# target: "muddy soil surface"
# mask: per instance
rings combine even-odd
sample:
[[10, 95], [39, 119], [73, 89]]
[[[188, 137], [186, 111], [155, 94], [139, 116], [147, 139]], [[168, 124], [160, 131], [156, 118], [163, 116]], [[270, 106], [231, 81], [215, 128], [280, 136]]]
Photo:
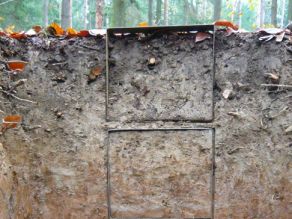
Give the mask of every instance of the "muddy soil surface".
[[[98, 219], [107, 218], [106, 140], [108, 136], [107, 128], [176, 128], [206, 126], [215, 128], [216, 132], [215, 152], [216, 168], [215, 218], [225, 219], [274, 218], [289, 219], [291, 214], [292, 188], [292, 137], [291, 124], [292, 92], [285, 88], [263, 88], [262, 84], [279, 84], [292, 85], [292, 55], [286, 48], [291, 47], [286, 40], [278, 44], [274, 41], [259, 43], [257, 34], [240, 34], [227, 37], [219, 33], [216, 40], [216, 68], [214, 97], [215, 120], [211, 123], [157, 121], [137, 122], [143, 120], [183, 119], [190, 120], [197, 118], [206, 119], [210, 117], [211, 93], [210, 66], [211, 42], [207, 41], [197, 44], [192, 43], [193, 36], [159, 38], [143, 43], [139, 42], [137, 37], [125, 37], [112, 42], [111, 49], [109, 117], [117, 121], [107, 122], [105, 115], [105, 40], [99, 37], [64, 39], [36, 37], [18, 41], [0, 37], [0, 60], [20, 59], [29, 62], [23, 73], [9, 72], [4, 64], [0, 66], [1, 101], [0, 105], [1, 117], [12, 114], [22, 115], [23, 119], [18, 128], [7, 130], [0, 138], [0, 218], [94, 218]], [[125, 171], [125, 176], [132, 174], [134, 169], [123, 156], [137, 158], [132, 161], [141, 167], [151, 168], [147, 162], [153, 161], [155, 147], [159, 156], [169, 155], [167, 150], [159, 150], [159, 145], [171, 148], [173, 161], [179, 163], [174, 167], [162, 171], [182, 173], [195, 170], [186, 167], [189, 161], [185, 158], [191, 155], [203, 159], [194, 148], [184, 155], [187, 143], [192, 141], [189, 136], [181, 137], [176, 133], [169, 137], [169, 143], [161, 143], [164, 135], [138, 136], [142, 139], [147, 139], [150, 143], [135, 143], [130, 150], [117, 153], [112, 161], [115, 167]], [[155, 215], [165, 215], [178, 216], [192, 211], [192, 207], [186, 211], [188, 204], [175, 208], [179, 202], [168, 200], [168, 207], [151, 212]], [[145, 216], [145, 200], [156, 202], [164, 200], [152, 194], [144, 199], [137, 199], [133, 205], [136, 212], [121, 212]], [[116, 203], [127, 203], [134, 191], [129, 190], [127, 184], [121, 183], [117, 191], [123, 191], [123, 199], [119, 199]], [[197, 212], [204, 212], [206, 184], [202, 183], [197, 194], [203, 194]], [[132, 144], [133, 135], [118, 136], [120, 142], [115, 148], [121, 147], [125, 144]], [[182, 188], [191, 188], [195, 183], [187, 175], [183, 187], [179, 186], [175, 192], [183, 192]], [[96, 68], [102, 69], [102, 73], [94, 80], [88, 76]], [[153, 189], [165, 195], [164, 184], [158, 183], [159, 187]], [[154, 68], [147, 63], [151, 57], [155, 58]], [[201, 145], [195, 141], [205, 138], [203, 134], [194, 140], [193, 145]], [[280, 78], [275, 83], [270, 74], [276, 75]], [[26, 79], [24, 84], [15, 86], [20, 79]], [[153, 185], [156, 179], [149, 177], [149, 185]], [[162, 183], [166, 176], [161, 174]]]

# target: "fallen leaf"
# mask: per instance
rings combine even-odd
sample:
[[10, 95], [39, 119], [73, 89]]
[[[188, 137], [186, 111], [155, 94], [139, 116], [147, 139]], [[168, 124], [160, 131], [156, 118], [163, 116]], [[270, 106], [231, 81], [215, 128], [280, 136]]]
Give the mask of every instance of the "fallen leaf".
[[279, 34], [283, 32], [284, 32], [284, 30], [279, 28], [268, 28], [264, 29], [260, 29], [258, 32], [260, 33], [269, 34]]
[[216, 26], [220, 26], [229, 27], [233, 29], [234, 30], [238, 30], [238, 26], [229, 21], [225, 20], [219, 20], [215, 22], [214, 25]]
[[106, 34], [106, 30], [104, 29], [93, 29], [89, 30], [89, 33], [91, 36], [104, 35]]
[[141, 22], [137, 25], [140, 27], [148, 27], [148, 25], [149, 27], [148, 22]]
[[272, 80], [276, 82], [280, 81], [279, 80], [279, 76], [275, 74], [271, 73], [265, 73], [266, 76]]
[[236, 33], [239, 32], [229, 27], [226, 29], [226, 37], [231, 36], [231, 35]]
[[41, 26], [37, 25], [33, 26], [32, 29], [35, 29], [33, 30], [37, 33], [41, 32], [42, 28]]
[[288, 133], [292, 133], [292, 125], [290, 126], [285, 129], [285, 133], [288, 134]]
[[68, 27], [67, 32], [68, 37], [77, 37], [78, 36], [78, 32], [74, 29], [73, 28], [69, 28]]
[[2, 129], [3, 132], [3, 129], [14, 128], [16, 128], [18, 123], [21, 122], [22, 118], [20, 115], [10, 115], [3, 118]]
[[1, 31], [0, 32], [0, 36], [7, 36], [7, 34], [5, 32]]
[[199, 42], [203, 41], [212, 37], [210, 35], [209, 33], [202, 32], [198, 32], [196, 35], [195, 41], [196, 43]]
[[10, 37], [18, 40], [27, 38], [26, 33], [25, 35], [25, 31], [24, 33], [23, 31], [18, 33], [14, 32], [16, 33], [12, 33], [11, 32]]
[[80, 31], [76, 34], [80, 37], [86, 37], [90, 35], [88, 30], [82, 30]]
[[263, 36], [258, 39], [261, 41], [267, 42], [271, 40], [276, 36], [272, 35], [266, 35], [268, 36]]
[[24, 33], [28, 36], [35, 36], [37, 34], [35, 30], [33, 29], [31, 29], [27, 31]]
[[283, 39], [285, 35], [285, 34], [284, 30], [283, 32], [277, 35], [276, 36], [276, 42], [282, 42]]
[[90, 81], [94, 81], [102, 72], [102, 67], [98, 66], [97, 66], [92, 69], [91, 70], [89, 75], [88, 76], [88, 80]]
[[228, 99], [233, 96], [233, 93], [231, 89], [228, 89], [224, 90], [222, 94], [225, 99]]
[[61, 36], [65, 34], [65, 32], [60, 25], [54, 22], [53, 23], [52, 22], [48, 28], [47, 27], [48, 32], [52, 34], [53, 35], [57, 36]]
[[27, 62], [22, 61], [18, 60], [10, 60], [12, 61], [7, 61], [8, 68], [11, 70], [23, 71], [27, 63]]

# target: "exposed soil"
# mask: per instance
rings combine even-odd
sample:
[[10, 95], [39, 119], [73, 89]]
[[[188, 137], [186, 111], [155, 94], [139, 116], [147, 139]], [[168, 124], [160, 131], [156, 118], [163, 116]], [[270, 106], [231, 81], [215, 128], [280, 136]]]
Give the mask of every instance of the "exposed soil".
[[[211, 69], [211, 40], [194, 45], [192, 35], [159, 37], [143, 42], [132, 36], [116, 39], [111, 46], [110, 93], [109, 117], [116, 122], [105, 122], [105, 39], [98, 37], [63, 39], [36, 37], [20, 41], [0, 37], [0, 60], [19, 59], [30, 62], [22, 73], [9, 72], [5, 65], [0, 64], [1, 116], [16, 114], [23, 115], [23, 120], [17, 129], [8, 129], [0, 138], [0, 219], [25, 218], [107, 218], [106, 140], [108, 128], [153, 128], [214, 127], [216, 131], [216, 175], [215, 218], [225, 219], [274, 218], [289, 219], [292, 214], [291, 204], [292, 200], [292, 131], [288, 129], [292, 124], [292, 95], [290, 90], [285, 88], [263, 88], [261, 84], [278, 84], [292, 85], [292, 54], [285, 47], [291, 47], [286, 39], [280, 43], [273, 42], [259, 43], [257, 34], [247, 33], [226, 37], [219, 33], [216, 40], [216, 68], [214, 98], [215, 102], [215, 120], [211, 123], [157, 121], [137, 122], [143, 120], [182, 119], [186, 120], [207, 119], [212, 116]], [[141, 170], [160, 166], [155, 161], [155, 150], [157, 146], [157, 157], [167, 155], [171, 150], [178, 163], [175, 167], [167, 165], [152, 179], [151, 169], [146, 174], [149, 185], [159, 184], [157, 188], [149, 186], [150, 191], [160, 191], [162, 196], [169, 197], [164, 186], [166, 173], [187, 173], [184, 181], [173, 192], [182, 196], [185, 188], [195, 186], [187, 171], [205, 170], [199, 166], [189, 169], [187, 157], [191, 155], [200, 159], [191, 162], [197, 162], [205, 156], [199, 156], [195, 148], [189, 148], [188, 154], [183, 153], [193, 138], [176, 133], [168, 137], [164, 134], [147, 136], [140, 134], [141, 141], [132, 143], [133, 135], [122, 135], [114, 139], [120, 139], [115, 148], [128, 144], [131, 150], [117, 153], [112, 165], [124, 173], [123, 180], [132, 174], [135, 168], [125, 157], [134, 157], [133, 162]], [[192, 206], [186, 211], [181, 210], [189, 205], [173, 199], [166, 201], [169, 207], [145, 212], [145, 201], [151, 203], [148, 207], [161, 200], [155, 193], [132, 203], [133, 211], [121, 213], [143, 216], [173, 216], [179, 218], [183, 215], [195, 215], [205, 211], [206, 196], [206, 184], [202, 183], [202, 188], [197, 190], [202, 204], [194, 214]], [[138, 188], [131, 190], [126, 183], [118, 184], [118, 180], [113, 182], [118, 195], [124, 199], [117, 198], [114, 206], [117, 210], [125, 203], [134, 199], [141, 192]], [[89, 79], [90, 71], [97, 68], [104, 70], [95, 80]], [[203, 143], [204, 135], [198, 133], [192, 144], [207, 146]], [[280, 77], [276, 82], [269, 78], [269, 72]], [[27, 79], [23, 85], [14, 86], [19, 79]], [[149, 66], [148, 60], [155, 57], [155, 66]], [[154, 162], [152, 167], [148, 161]]]

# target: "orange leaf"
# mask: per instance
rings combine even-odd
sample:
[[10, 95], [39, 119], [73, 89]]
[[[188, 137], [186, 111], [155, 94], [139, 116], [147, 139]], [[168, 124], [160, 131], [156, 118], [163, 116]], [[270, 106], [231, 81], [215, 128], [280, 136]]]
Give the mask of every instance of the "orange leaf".
[[215, 22], [214, 25], [216, 26], [220, 26], [229, 27], [235, 30], [238, 30], [238, 26], [233, 24], [232, 22], [225, 20], [219, 20]]
[[42, 29], [42, 27], [38, 25], [34, 26], [31, 28], [34, 29], [36, 33], [39, 33]]
[[210, 35], [209, 33], [202, 32], [198, 32], [196, 35], [195, 41], [196, 43], [199, 42], [203, 41], [212, 37]]
[[102, 72], [102, 67], [98, 66], [97, 66], [92, 69], [91, 70], [89, 75], [88, 76], [88, 80], [90, 81], [94, 81]]
[[8, 61], [7, 64], [10, 70], [14, 70], [23, 71], [27, 63], [27, 62], [22, 61], [18, 60], [10, 60], [12, 61]]
[[70, 28], [67, 29], [67, 35], [70, 37], [74, 37], [78, 36], [78, 32], [74, 29], [70, 27]]
[[48, 29], [52, 29], [53, 30], [53, 34], [56, 36], [60, 36], [64, 35], [65, 31], [63, 30], [61, 26], [54, 22], [52, 23], [51, 23], [49, 27], [48, 28]]
[[21, 122], [22, 118], [20, 115], [11, 115], [7, 116], [3, 118], [2, 129], [15, 128], [16, 128], [18, 123]]
[[148, 27], [148, 25], [149, 27], [148, 22], [141, 22], [137, 25], [140, 27]]
[[89, 36], [89, 31], [87, 30], [82, 30], [76, 34], [80, 37], [85, 37]]
[[8, 35], [4, 32], [0, 31], [0, 36], [6, 36]]
[[20, 32], [18, 33], [14, 32], [16, 33], [12, 33], [11, 32], [10, 37], [18, 40], [23, 39], [25, 39], [27, 37], [25, 33], [26, 32]]

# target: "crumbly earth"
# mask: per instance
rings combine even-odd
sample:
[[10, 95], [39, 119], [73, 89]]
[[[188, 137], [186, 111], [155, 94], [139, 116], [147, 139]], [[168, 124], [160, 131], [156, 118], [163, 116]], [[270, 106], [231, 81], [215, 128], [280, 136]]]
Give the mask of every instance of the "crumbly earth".
[[[0, 37], [0, 61], [19, 59], [30, 62], [23, 72], [9, 72], [5, 65], [0, 64], [0, 73], [1, 98], [0, 107], [2, 119], [5, 115], [17, 114], [22, 115], [23, 119], [18, 128], [8, 130], [0, 136], [0, 219], [25, 218], [79, 218], [98, 219], [107, 218], [107, 173], [106, 154], [108, 129], [117, 128], [159, 128], [212, 127], [216, 129], [215, 156], [216, 161], [215, 182], [215, 218], [230, 219], [272, 218], [289, 219], [292, 214], [292, 141], [291, 90], [284, 88], [265, 88], [260, 85], [275, 83], [292, 85], [292, 54], [286, 49], [291, 47], [286, 39], [280, 43], [273, 42], [259, 43], [257, 34], [250, 33], [234, 35], [227, 37], [219, 33], [216, 40], [216, 68], [214, 98], [215, 102], [215, 120], [211, 123], [157, 121], [137, 122], [136, 118], [143, 120], [144, 115], [141, 106], [135, 108], [141, 111], [133, 111], [131, 100], [117, 92], [118, 100], [126, 101], [121, 104], [114, 103], [111, 113], [117, 121], [107, 122], [105, 114], [105, 39], [98, 37], [63, 39], [35, 37], [19, 41]], [[140, 156], [139, 168], [151, 168], [146, 161], [153, 160], [154, 148], [165, 145], [170, 150], [163, 150], [159, 153], [173, 152], [175, 159], [186, 149], [190, 136], [180, 137], [178, 132], [169, 137], [169, 143], [160, 143], [161, 135], [146, 136], [142, 135], [138, 138], [149, 140], [150, 144], [143, 143], [132, 145], [145, 152]], [[131, 68], [125, 75], [122, 85], [111, 84], [116, 91], [122, 92], [125, 86], [139, 98], [148, 103], [147, 95], [159, 88], [159, 84], [155, 83], [137, 88], [135, 83], [129, 84], [128, 74], [135, 71]], [[189, 44], [182, 43], [181, 48], [186, 51], [190, 48], [197, 55], [193, 58], [199, 66], [210, 66], [210, 59], [201, 58], [211, 52], [209, 47], [201, 53], [195, 49], [211, 43], [206, 41], [191, 48]], [[160, 79], [162, 84], [161, 88], [173, 101], [165, 104], [175, 110], [182, 106], [176, 97], [184, 93], [173, 92], [173, 88], [164, 86], [164, 81]], [[147, 64], [139, 66], [141, 74], [147, 74], [158, 68], [156, 75], [170, 67], [183, 73], [181, 66], [155, 65], [153, 70]], [[117, 154], [112, 165], [125, 172], [125, 179], [130, 172], [128, 160]], [[181, 173], [192, 171], [183, 157], [177, 166], [167, 165], [167, 173], [174, 171]], [[179, 110], [173, 114], [150, 114], [155, 118], [162, 119], [158, 115], [168, 116], [199, 116], [195, 112]], [[142, 217], [145, 212], [145, 200], [155, 201], [149, 196], [134, 203]], [[187, 175], [184, 182], [175, 192], [182, 192], [194, 183]], [[93, 81], [88, 79], [91, 69], [102, 68], [103, 72]], [[122, 183], [118, 186], [116, 181], [117, 191], [123, 192], [126, 200], [132, 192]], [[167, 52], [168, 47], [162, 48], [157, 38], [158, 46], [161, 50], [166, 50], [168, 59], [174, 61], [181, 51], [174, 55], [172, 50]], [[133, 135], [116, 136], [124, 141], [116, 147], [122, 147], [125, 142], [131, 145]], [[137, 52], [137, 59], [144, 60], [153, 55], [152, 50], [141, 53]], [[132, 56], [117, 43], [119, 55]], [[202, 158], [191, 147], [187, 156]], [[201, 85], [210, 86], [203, 81], [199, 86], [197, 79], [194, 84], [201, 93]], [[137, 151], [132, 147], [128, 154], [123, 152], [124, 156], [133, 156]], [[278, 82], [269, 78], [269, 72], [280, 77]], [[111, 62], [116, 63], [119, 57], [111, 52]], [[151, 172], [149, 176], [149, 186], [160, 179], [152, 178]], [[19, 79], [27, 79], [23, 85], [14, 86]], [[164, 184], [157, 183], [160, 187], [155, 191], [165, 191]], [[208, 95], [205, 102], [200, 102], [202, 110], [209, 101]], [[204, 138], [203, 134], [194, 139], [194, 144]], [[203, 194], [207, 186], [203, 184], [198, 194]], [[129, 115], [135, 115], [134, 122], [127, 121]], [[173, 82], [174, 90], [179, 87], [180, 81]], [[169, 200], [170, 206], [177, 206], [176, 200]], [[120, 115], [128, 111], [133, 112], [124, 117]], [[205, 202], [205, 196], [201, 199], [193, 202]], [[193, 102], [202, 94], [195, 94]], [[155, 215], [164, 215], [158, 210]], [[206, 106], [206, 116], [210, 108]], [[170, 215], [179, 218], [180, 214]], [[165, 180], [163, 173], [160, 180]], [[118, 199], [116, 204], [124, 200]]]
[[213, 52], [212, 47], [213, 43], [209, 41], [205, 41], [200, 44], [196, 44], [194, 40], [196, 34], [164, 34], [162, 36], [147, 40], [139, 40], [135, 35], [115, 37], [110, 37], [110, 54], [109, 59], [111, 60], [109, 68], [109, 104], [108, 119], [113, 120], [133, 121], [174, 120], [205, 121], [211, 121], [213, 118], [213, 70]]

